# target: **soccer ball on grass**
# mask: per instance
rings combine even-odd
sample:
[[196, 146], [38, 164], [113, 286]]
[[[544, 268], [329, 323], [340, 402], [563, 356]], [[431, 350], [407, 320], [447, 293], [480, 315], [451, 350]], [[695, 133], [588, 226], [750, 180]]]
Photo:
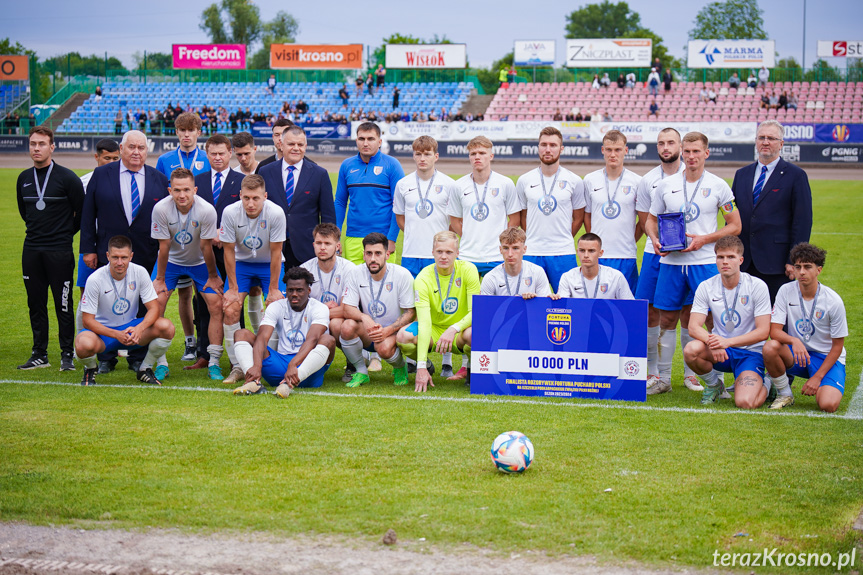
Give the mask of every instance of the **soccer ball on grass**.
[[521, 473], [529, 467], [534, 458], [534, 448], [529, 438], [518, 431], [511, 431], [500, 434], [494, 441], [491, 448], [491, 458], [498, 470], [508, 473]]

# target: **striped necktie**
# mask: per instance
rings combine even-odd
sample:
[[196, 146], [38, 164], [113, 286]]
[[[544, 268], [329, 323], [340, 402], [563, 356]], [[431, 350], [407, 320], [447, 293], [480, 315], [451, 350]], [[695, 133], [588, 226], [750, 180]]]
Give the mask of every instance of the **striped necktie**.
[[138, 172], [130, 171], [131, 181], [131, 198], [132, 220], [136, 218], [140, 208], [140, 194], [136, 179]]
[[753, 205], [756, 205], [765, 183], [767, 171], [768, 169], [766, 165], [762, 167], [761, 172], [754, 188], [753, 193]]
[[221, 173], [217, 172], [215, 175], [215, 183], [213, 187], [213, 195], [214, 205], [218, 204], [219, 199], [222, 188], [221, 177]]
[[291, 206], [292, 200], [294, 193], [294, 177], [293, 173], [295, 169], [295, 166], [288, 166], [288, 173], [286, 179], [285, 191], [286, 197], [286, 203], [289, 208]]

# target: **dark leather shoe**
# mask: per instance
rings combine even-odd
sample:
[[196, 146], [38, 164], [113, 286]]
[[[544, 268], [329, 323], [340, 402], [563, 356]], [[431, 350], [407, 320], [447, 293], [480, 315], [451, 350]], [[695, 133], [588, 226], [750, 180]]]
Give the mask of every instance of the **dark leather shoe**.
[[208, 361], [203, 358], [198, 358], [194, 364], [182, 367], [184, 370], [205, 369], [208, 367]]

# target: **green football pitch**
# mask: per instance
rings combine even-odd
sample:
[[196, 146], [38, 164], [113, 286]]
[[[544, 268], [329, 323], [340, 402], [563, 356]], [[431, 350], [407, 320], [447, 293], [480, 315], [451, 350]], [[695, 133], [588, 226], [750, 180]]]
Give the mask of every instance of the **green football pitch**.
[[[863, 347], [855, 328], [861, 325], [863, 266], [860, 254], [863, 182], [812, 181], [815, 218], [812, 241], [829, 251], [822, 281], [844, 297], [851, 335], [846, 339], [848, 376], [845, 399], [836, 415], [823, 415], [795, 384], [796, 404], [780, 412], [736, 410], [728, 399], [708, 408], [699, 405], [700, 394], [684, 389], [679, 351], [675, 365], [673, 393], [649, 398], [646, 404], [576, 400], [472, 397], [462, 383], [440, 381], [424, 396], [394, 386], [387, 366], [360, 389], [346, 389], [339, 379], [344, 360], [340, 353], [319, 391], [298, 391], [285, 401], [269, 396], [233, 397], [221, 383], [207, 380], [204, 371], [181, 371], [182, 338], [176, 337], [168, 356], [173, 370], [162, 388], [141, 387], [122, 361], [115, 372], [98, 377], [97, 387], [78, 387], [82, 371], [60, 374], [53, 310], [50, 358], [55, 367], [22, 373], [14, 367], [28, 358], [32, 341], [19, 263], [24, 229], [15, 205], [16, 170], [0, 169], [0, 221], [7, 250], [0, 251], [0, 334], [0, 520], [94, 528], [167, 527], [206, 533], [221, 531], [326, 534], [374, 540], [392, 526], [404, 541], [421, 539], [446, 550], [466, 543], [504, 553], [532, 550], [558, 555], [592, 555], [602, 562], [689, 567], [712, 567], [714, 551], [743, 552], [776, 548], [783, 553], [844, 553], [861, 543], [860, 533], [851, 528], [863, 504], [863, 394], [856, 394], [863, 361]], [[494, 470], [487, 451], [496, 434], [515, 429], [529, 435], [537, 451], [533, 466], [523, 475], [505, 475]], [[176, 305], [169, 305], [171, 317], [179, 327]]]

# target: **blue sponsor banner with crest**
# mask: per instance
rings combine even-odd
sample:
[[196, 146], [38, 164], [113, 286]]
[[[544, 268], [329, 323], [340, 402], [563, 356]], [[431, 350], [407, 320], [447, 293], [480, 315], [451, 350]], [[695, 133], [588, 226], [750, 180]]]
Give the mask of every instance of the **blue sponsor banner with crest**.
[[554, 300], [538, 297], [527, 301], [519, 297], [478, 296], [472, 299], [473, 318], [471, 364], [471, 394], [591, 398], [592, 399], [646, 401], [647, 302], [643, 300], [567, 299]]
[[840, 144], [849, 143], [863, 143], [863, 124], [815, 124], [815, 141], [825, 143], [836, 143]]

